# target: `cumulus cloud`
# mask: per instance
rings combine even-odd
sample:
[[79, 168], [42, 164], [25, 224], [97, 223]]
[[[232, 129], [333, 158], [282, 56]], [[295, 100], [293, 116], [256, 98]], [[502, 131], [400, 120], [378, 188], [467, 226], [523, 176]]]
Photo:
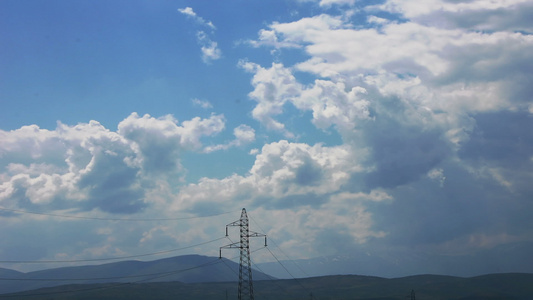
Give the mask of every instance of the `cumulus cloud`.
[[[453, 237], [478, 234], [494, 215], [493, 211], [474, 212], [475, 208], [486, 205], [497, 207], [505, 201], [505, 194], [509, 191], [521, 199], [500, 218], [504, 219], [529, 206], [517, 193], [530, 194], [530, 188], [522, 184], [531, 177], [523, 172], [531, 166], [530, 155], [525, 154], [532, 144], [528, 133], [495, 124], [517, 124], [521, 128], [528, 128], [533, 84], [527, 70], [531, 69], [533, 41], [529, 21], [511, 21], [521, 10], [528, 11], [530, 5], [525, 1], [499, 1], [486, 5], [485, 1], [428, 1], [422, 4], [394, 0], [365, 7], [367, 11], [385, 11], [398, 14], [405, 20], [398, 21], [369, 17], [367, 26], [354, 26], [341, 16], [320, 15], [286, 23], [275, 22], [259, 32], [258, 39], [250, 43], [256, 47], [271, 47], [281, 51], [299, 49], [307, 55], [307, 59], [288, 66], [278, 62], [267, 68], [248, 62], [241, 64], [245, 70], [253, 73], [251, 98], [257, 102], [253, 116], [271, 130], [282, 132], [289, 138], [296, 135], [286, 129], [282, 116], [289, 103], [301, 111], [312, 111], [311, 123], [319, 129], [335, 128], [341, 136], [346, 148], [357, 160], [358, 170], [345, 173], [350, 177], [340, 188], [352, 192], [386, 189], [394, 200], [390, 214], [409, 207], [437, 207], [436, 212], [416, 211], [427, 215], [421, 223], [428, 222], [440, 211], [443, 224], [426, 227], [412, 224], [390, 232], [397, 238], [405, 237], [407, 241], [442, 242]], [[452, 215], [455, 207], [462, 207], [466, 212], [458, 218], [468, 226], [458, 228], [443, 219]], [[449, 203], [444, 196], [433, 197], [430, 205], [425, 203], [432, 193], [456, 193], [465, 189], [469, 191]], [[304, 72], [320, 78], [307, 85], [299, 83], [294, 74]], [[373, 214], [377, 227], [390, 225], [391, 221]], [[496, 186], [492, 193], [480, 188], [489, 182]], [[409, 222], [406, 218], [415, 214], [407, 211], [397, 222]], [[514, 132], [507, 137], [515, 142], [502, 142], [503, 132]], [[306, 164], [306, 174], [315, 174], [313, 164]], [[498, 21], [490, 26], [483, 14]], [[438, 240], [428, 239], [432, 232], [440, 234]], [[486, 202], [472, 201], [470, 197], [486, 198]], [[470, 189], [461, 184], [461, 179], [472, 184]], [[470, 16], [477, 16], [470, 24], [465, 21]], [[255, 169], [261, 160], [261, 154], [257, 157]], [[302, 182], [317, 178], [309, 175]], [[515, 231], [498, 227], [492, 234], [499, 230]]]
[[3, 206], [11, 208], [55, 207], [65, 209], [92, 210], [96, 208], [109, 213], [134, 213], [143, 210], [150, 200], [145, 197], [157, 178], [166, 175], [178, 176], [182, 171], [179, 155], [184, 151], [196, 151], [202, 148], [201, 137], [215, 135], [224, 129], [224, 116], [215, 114], [206, 119], [195, 118], [185, 121], [181, 125], [171, 116], [156, 118], [146, 115], [141, 117], [134, 113], [119, 124], [116, 132], [111, 131], [95, 121], [71, 126], [59, 123], [55, 130], [41, 129], [34, 125], [7, 132], [1, 130], [0, 135], [2, 142], [0, 160], [4, 169], [0, 186], [0, 202]]
[[282, 113], [284, 104], [292, 97], [296, 96], [300, 93], [301, 87], [289, 70], [285, 68], [282, 64], [272, 64], [272, 68], [266, 69], [254, 63], [241, 60], [240, 65], [244, 70], [255, 73], [251, 82], [255, 89], [248, 95], [258, 103], [252, 112], [252, 116], [263, 124], [269, 129], [281, 132], [287, 137], [294, 137], [294, 134], [287, 130], [283, 124], [272, 117]]
[[[379, 31], [373, 28], [351, 28], [339, 18], [326, 15], [321, 15], [288, 23], [273, 23], [270, 27], [280, 43], [296, 43], [302, 45], [310, 57], [307, 61], [295, 64], [294, 69], [326, 77], [331, 80], [317, 80], [312, 88], [304, 88], [293, 77], [290, 69], [279, 65], [270, 69], [267, 78], [281, 78], [276, 81], [262, 79], [266, 69], [255, 68], [257, 78], [252, 79], [256, 90], [249, 95], [259, 103], [254, 110], [256, 118], [279, 130], [284, 128], [283, 124], [272, 121], [272, 116], [281, 113], [284, 103], [292, 101], [299, 109], [313, 109], [313, 124], [322, 128], [334, 123], [346, 140], [354, 136], [356, 124], [360, 123], [369, 146], [375, 149], [374, 156], [379, 168], [384, 164], [383, 160], [393, 159], [395, 167], [408, 160], [389, 152], [378, 154], [386, 149], [385, 144], [397, 144], [396, 153], [403, 148], [398, 142], [408, 140], [409, 149], [404, 153], [420, 153], [413, 146], [420, 143], [439, 150], [428, 157], [428, 165], [419, 174], [424, 174], [450, 153], [445, 149], [466, 140], [473, 123], [467, 114], [505, 108], [522, 110], [528, 109], [530, 84], [521, 84], [530, 80], [525, 69], [513, 67], [522, 64], [528, 65], [532, 60], [527, 51], [533, 44], [531, 36], [518, 33], [501, 32], [489, 33], [472, 32], [432, 27], [412, 22], [398, 23], [384, 23]], [[513, 76], [519, 77], [519, 87], [508, 79], [504, 68], [513, 68]], [[433, 5], [426, 4], [428, 12], [434, 9]], [[366, 118], [374, 121], [361, 123]], [[398, 138], [390, 136], [398, 132]], [[344, 91], [352, 89], [350, 95]], [[409, 134], [415, 139], [409, 141]]]
[[315, 205], [319, 203], [322, 196], [334, 193], [349, 180], [349, 173], [361, 171], [362, 167], [356, 164], [348, 148], [342, 147], [325, 147], [321, 145], [310, 146], [305, 144], [282, 141], [265, 145], [256, 157], [255, 162], [247, 176], [241, 176], [235, 175], [222, 180], [204, 178], [197, 184], [190, 184], [181, 191], [175, 204], [185, 208], [194, 209], [196, 205], [211, 204], [216, 198], [218, 209], [224, 209], [225, 205], [231, 205], [244, 199], [252, 206], [263, 205], [277, 207], [292, 207], [302, 205]]
[[[345, 233], [349, 236], [349, 243], [363, 243], [369, 238], [378, 238], [385, 235], [385, 231], [377, 231], [373, 229], [372, 213], [366, 210], [365, 203], [372, 202], [392, 201], [391, 197], [385, 192], [378, 189], [372, 191], [355, 193], [343, 192], [350, 179], [350, 174], [363, 171], [363, 167], [357, 164], [357, 159], [348, 148], [343, 146], [329, 147], [284, 141], [265, 144], [256, 157], [254, 164], [247, 175], [234, 175], [221, 179], [203, 178], [197, 183], [190, 184], [182, 188], [173, 202], [172, 210], [207, 211], [217, 212], [231, 209], [237, 203], [251, 211], [255, 211], [254, 215], [266, 220], [277, 220], [268, 233], [284, 239], [295, 239], [301, 233], [305, 232], [309, 240], [315, 241], [328, 232], [337, 231]], [[326, 247], [325, 241], [320, 239], [319, 243]]]

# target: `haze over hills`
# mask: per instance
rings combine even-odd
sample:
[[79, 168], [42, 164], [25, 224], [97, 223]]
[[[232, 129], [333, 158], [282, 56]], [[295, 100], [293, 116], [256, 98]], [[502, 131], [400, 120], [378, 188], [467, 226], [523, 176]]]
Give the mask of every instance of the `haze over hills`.
[[402, 251], [391, 251], [386, 249], [379, 251], [361, 248], [356, 252], [351, 252], [341, 256], [331, 256], [316, 258], [291, 261], [282, 261], [284, 268], [276, 262], [258, 264], [261, 270], [277, 278], [306, 277], [330, 275], [347, 275], [354, 274], [393, 278], [425, 274], [434, 274], [467, 277], [477, 276], [494, 273], [508, 273], [512, 272], [533, 273], [533, 260], [530, 255], [533, 251], [533, 242], [504, 245], [472, 254], [452, 255], [437, 255], [409, 249]]
[[[24, 273], [6, 269], [0, 269], [0, 294], [71, 284], [87, 284], [121, 282], [164, 282], [177, 281], [185, 283], [238, 281], [239, 265], [232, 261], [224, 258], [211, 257], [196, 255], [186, 255], [151, 261], [124, 261], [98, 265], [56, 268]], [[254, 280], [272, 279], [273, 277], [254, 270], [253, 275]]]
[[[224, 258], [195, 255], [186, 255], [150, 261], [125, 261], [98, 265], [56, 268], [25, 273], [0, 268], [0, 298], [24, 296], [28, 300], [61, 299], [97, 299], [104, 300], [157, 298], [162, 300], [179, 298], [194, 299], [220, 299], [225, 294], [232, 298], [236, 296], [239, 267], [237, 263]], [[262, 299], [308, 299], [311, 292], [319, 299], [403, 299], [414, 289], [421, 299], [530, 299], [533, 294], [533, 273], [509, 273], [491, 274], [467, 278], [441, 275], [419, 275], [388, 279], [376, 276], [352, 275], [320, 276], [288, 280], [278, 279], [254, 269], [253, 274], [255, 292]], [[355, 267], [337, 257], [320, 260], [299, 261], [303, 270], [319, 271], [310, 267], [314, 263], [316, 268], [321, 267], [323, 273], [342, 270], [338, 266], [344, 263], [346, 272]], [[385, 257], [378, 258], [360, 257], [358, 261], [352, 260], [359, 268], [352, 269], [354, 275], [359, 270], [364, 270], [380, 260], [385, 262]], [[270, 264], [257, 264], [258, 269], [266, 272]], [[413, 262], [415, 258], [409, 257], [399, 263], [404, 266], [409, 262]], [[453, 263], [464, 262], [467, 257], [462, 257]], [[390, 261], [379, 266], [379, 267], [391, 266]], [[291, 271], [289, 262], [281, 262]]]
[[[384, 251], [376, 251], [370, 252], [363, 248], [359, 251], [350, 253], [344, 256], [332, 256], [303, 260], [274, 262], [254, 264], [260, 271], [254, 270], [253, 277], [257, 281], [275, 278], [284, 279], [326, 276], [331, 275], [363, 275], [390, 278], [396, 278], [424, 274], [432, 274], [469, 277], [495, 273], [533, 273], [533, 260], [527, 259], [533, 252], [533, 243], [521, 243], [497, 247], [475, 255], [437, 256], [415, 251], [396, 252]], [[184, 283], [217, 282], [238, 281], [238, 264], [224, 258], [210, 257], [198, 255], [185, 255], [151, 261], [124, 261], [98, 265], [56, 268], [25, 273], [0, 267], [0, 294], [71, 284], [87, 284], [121, 282], [163, 282], [178, 281]]]
[[0, 277], [3, 278], [15, 278], [19, 276], [22, 276], [24, 273], [9, 269], [4, 268], [0, 268]]

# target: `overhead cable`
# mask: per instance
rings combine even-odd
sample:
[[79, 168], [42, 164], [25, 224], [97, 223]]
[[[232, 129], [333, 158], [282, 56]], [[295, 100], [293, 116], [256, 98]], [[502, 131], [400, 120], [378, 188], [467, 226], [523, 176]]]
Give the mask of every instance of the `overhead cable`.
[[[290, 261], [307, 277], [312, 277], [304, 270], [303, 270], [299, 264], [288, 256], [272, 238], [271, 236], [270, 239], [269, 239], [284, 256]], [[266, 233], [261, 227], [255, 220], [254, 218], [250, 217], [250, 218], [263, 233], [266, 234]]]
[[194, 219], [205, 218], [229, 214], [236, 211], [224, 212], [214, 214], [199, 216], [184, 217], [170, 218], [116, 218], [96, 217], [84, 216], [70, 215], [39, 212], [23, 210], [0, 207], [0, 211], [4, 211], [18, 213], [48, 216], [65, 218], [80, 219], [89, 220], [112, 221], [120, 221], [139, 222], [162, 221], [172, 221]]
[[26, 263], [30, 264], [51, 263], [66, 263], [87, 262], [108, 261], [135, 258], [147, 256], [157, 255], [169, 253], [187, 249], [203, 245], [224, 239], [227, 237], [221, 237], [216, 239], [184, 247], [162, 251], [155, 252], [136, 255], [125, 256], [105, 258], [91, 259], [66, 260], [0, 260], [0, 263], [20, 263], [18, 264]]
[[[4, 294], [0, 295], [0, 298], [14, 298], [34, 296], [52, 295], [59, 294], [63, 294], [83, 292], [108, 289], [114, 288], [126, 285], [144, 282], [169, 276], [175, 274], [203, 267], [220, 263], [219, 259], [217, 258], [215, 259], [200, 265], [184, 269], [169, 272], [155, 273], [153, 277], [143, 279], [132, 282], [118, 283], [110, 285], [93, 287], [87, 288], [64, 291], [49, 292], [24, 294]], [[129, 278], [129, 276], [125, 276], [124, 278]], [[135, 275], [130, 277], [136, 277]]]

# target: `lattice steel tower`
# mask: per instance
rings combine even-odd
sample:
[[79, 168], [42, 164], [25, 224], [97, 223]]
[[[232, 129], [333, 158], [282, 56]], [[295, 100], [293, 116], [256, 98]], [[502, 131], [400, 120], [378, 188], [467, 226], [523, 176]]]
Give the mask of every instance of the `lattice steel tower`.
[[228, 226], [240, 226], [240, 242], [234, 243], [221, 247], [220, 248], [220, 259], [222, 256], [222, 248], [236, 248], [240, 249], [239, 283], [238, 288], [238, 299], [241, 300], [247, 299], [254, 300], [253, 286], [251, 262], [250, 256], [249, 239], [251, 237], [265, 237], [265, 248], [267, 245], [267, 240], [266, 235], [255, 232], [249, 231], [249, 222], [245, 207], [242, 210], [240, 219], [231, 223], [226, 226], [226, 236], [228, 236]]

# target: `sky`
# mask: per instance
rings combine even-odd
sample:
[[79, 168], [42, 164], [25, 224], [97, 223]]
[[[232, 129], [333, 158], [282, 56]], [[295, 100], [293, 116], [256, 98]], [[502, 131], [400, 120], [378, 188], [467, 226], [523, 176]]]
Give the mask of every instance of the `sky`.
[[[251, 230], [267, 234], [285, 257], [300, 259], [346, 254], [359, 249], [415, 250], [441, 255], [470, 255], [507, 245], [533, 242], [533, 36], [533, 2], [525, 0], [309, 0], [235, 1], [62, 0], [2, 0], [0, 8], [0, 267], [25, 271], [68, 265], [105, 262], [101, 259], [160, 253], [138, 258], [146, 260], [191, 253], [214, 256], [230, 241], [224, 239], [225, 225], [239, 219], [242, 207], [247, 209]], [[256, 251], [254, 261], [274, 261], [267, 251]], [[262, 241], [253, 242], [251, 248], [260, 248]], [[238, 240], [238, 231], [231, 231], [234, 240]], [[239, 254], [227, 249], [230, 258]], [[41, 265], [34, 261], [56, 261]]]

